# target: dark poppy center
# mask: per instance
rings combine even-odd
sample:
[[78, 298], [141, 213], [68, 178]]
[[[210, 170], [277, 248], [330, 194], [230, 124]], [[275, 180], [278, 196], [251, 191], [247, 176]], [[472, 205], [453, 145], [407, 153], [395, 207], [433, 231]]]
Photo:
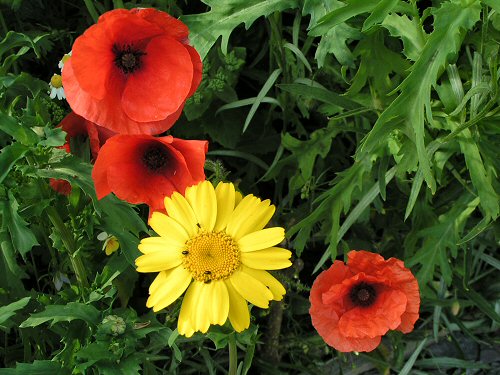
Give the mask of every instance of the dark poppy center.
[[144, 152], [143, 157], [142, 155], [142, 160], [144, 164], [149, 171], [154, 173], [158, 173], [164, 170], [168, 163], [169, 159], [169, 155], [168, 151], [164, 146], [160, 145], [154, 145], [148, 147]]
[[372, 305], [376, 298], [377, 294], [374, 287], [364, 282], [363, 282], [353, 287], [349, 295], [351, 300], [355, 305], [360, 306], [366, 307]]
[[121, 47], [115, 44], [113, 47], [113, 52], [115, 56], [114, 63], [123, 73], [128, 74], [132, 73], [141, 67], [142, 63], [142, 58], [146, 53], [135, 47], [128, 45]]

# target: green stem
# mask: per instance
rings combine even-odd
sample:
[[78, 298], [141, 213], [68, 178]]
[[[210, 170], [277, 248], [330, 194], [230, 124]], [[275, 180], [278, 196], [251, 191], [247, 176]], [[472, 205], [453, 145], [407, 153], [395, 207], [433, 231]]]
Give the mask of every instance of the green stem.
[[54, 207], [49, 206], [46, 210], [49, 218], [52, 223], [56, 229], [59, 233], [62, 241], [69, 254], [71, 264], [76, 276], [83, 295], [83, 291], [85, 287], [88, 287], [88, 282], [85, 268], [82, 261], [80, 257], [76, 252], [76, 248], [75, 241], [73, 236], [64, 223], [56, 209]]
[[113, 4], [115, 9], [121, 8], [125, 8], [124, 4], [122, 0], [113, 0]]
[[94, 21], [95, 22], [97, 22], [99, 17], [99, 15], [94, 5], [92, 0], [84, 0], [84, 2], [86, 6], [89, 13]]
[[229, 335], [229, 369], [228, 374], [231, 375], [236, 375], [237, 371], [237, 349], [235, 336], [234, 332]]

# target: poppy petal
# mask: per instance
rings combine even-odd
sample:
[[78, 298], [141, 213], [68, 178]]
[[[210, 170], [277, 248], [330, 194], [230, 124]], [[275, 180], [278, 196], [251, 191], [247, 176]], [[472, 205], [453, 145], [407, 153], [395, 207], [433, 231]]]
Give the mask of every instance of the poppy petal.
[[[143, 66], [134, 73], [129, 75], [121, 99], [122, 108], [128, 117], [135, 121], [143, 122], [160, 120], [176, 112], [184, 102], [191, 88], [193, 73], [193, 66], [191, 58], [184, 45], [172, 38], [163, 36], [154, 38], [147, 45], [143, 59]], [[168, 86], [168, 100], [165, 100], [165, 90]]]

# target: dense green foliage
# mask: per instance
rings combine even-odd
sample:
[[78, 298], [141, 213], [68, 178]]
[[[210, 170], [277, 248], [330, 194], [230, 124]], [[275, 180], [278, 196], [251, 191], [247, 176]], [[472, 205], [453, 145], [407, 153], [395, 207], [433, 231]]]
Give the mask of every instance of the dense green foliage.
[[[110, 196], [97, 201], [92, 181], [87, 140], [79, 143], [73, 156], [58, 148], [64, 143], [64, 133], [55, 127], [69, 110], [67, 102], [49, 99], [48, 82], [62, 56], [69, 51], [75, 38], [94, 22], [97, 15], [116, 7], [153, 6], [180, 18], [191, 28], [190, 41], [204, 59], [203, 82], [170, 134], [183, 138], [210, 140], [206, 177], [238, 182], [240, 190], [270, 199], [277, 205], [276, 223], [287, 228], [288, 248], [295, 252], [293, 269], [275, 274], [287, 286], [287, 298], [266, 311], [254, 308], [251, 329], [237, 335], [241, 373], [339, 374], [378, 373], [493, 373], [499, 371], [500, 279], [499, 241], [500, 145], [500, 2], [493, 0], [203, 0], [94, 1], [6, 0], [0, 1], [0, 182], [0, 329], [3, 333], [0, 348], [1, 374], [88, 374], [225, 373], [228, 367], [227, 346], [229, 327], [212, 327], [206, 336], [199, 334], [190, 339], [179, 337], [175, 329], [179, 303], [155, 315], [144, 306], [152, 275], [138, 275], [133, 266], [139, 239], [146, 236], [147, 207], [130, 205]], [[308, 291], [317, 273], [350, 249], [365, 249], [401, 259], [417, 275], [422, 295], [421, 318], [410, 335], [391, 332], [375, 352], [360, 355], [339, 353], [327, 346], [312, 328], [308, 314]], [[120, 250], [107, 258], [97, 237], [103, 231], [118, 237]], [[49, 188], [49, 177], [69, 180], [74, 188], [69, 197], [59, 195]]]

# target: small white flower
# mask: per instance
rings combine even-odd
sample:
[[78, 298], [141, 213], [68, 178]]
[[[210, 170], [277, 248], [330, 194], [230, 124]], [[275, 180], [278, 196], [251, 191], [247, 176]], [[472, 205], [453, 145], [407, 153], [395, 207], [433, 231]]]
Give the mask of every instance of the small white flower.
[[50, 98], [53, 99], [57, 97], [57, 99], [61, 100], [66, 98], [65, 95], [64, 89], [62, 85], [62, 79], [61, 75], [57, 74], [54, 74], [51, 79], [49, 83], [50, 91]]
[[65, 54], [59, 62], [58, 65], [59, 68], [62, 72], [63, 67], [65, 63], [71, 56], [71, 52], [72, 54], [71, 50], [68, 54]]

